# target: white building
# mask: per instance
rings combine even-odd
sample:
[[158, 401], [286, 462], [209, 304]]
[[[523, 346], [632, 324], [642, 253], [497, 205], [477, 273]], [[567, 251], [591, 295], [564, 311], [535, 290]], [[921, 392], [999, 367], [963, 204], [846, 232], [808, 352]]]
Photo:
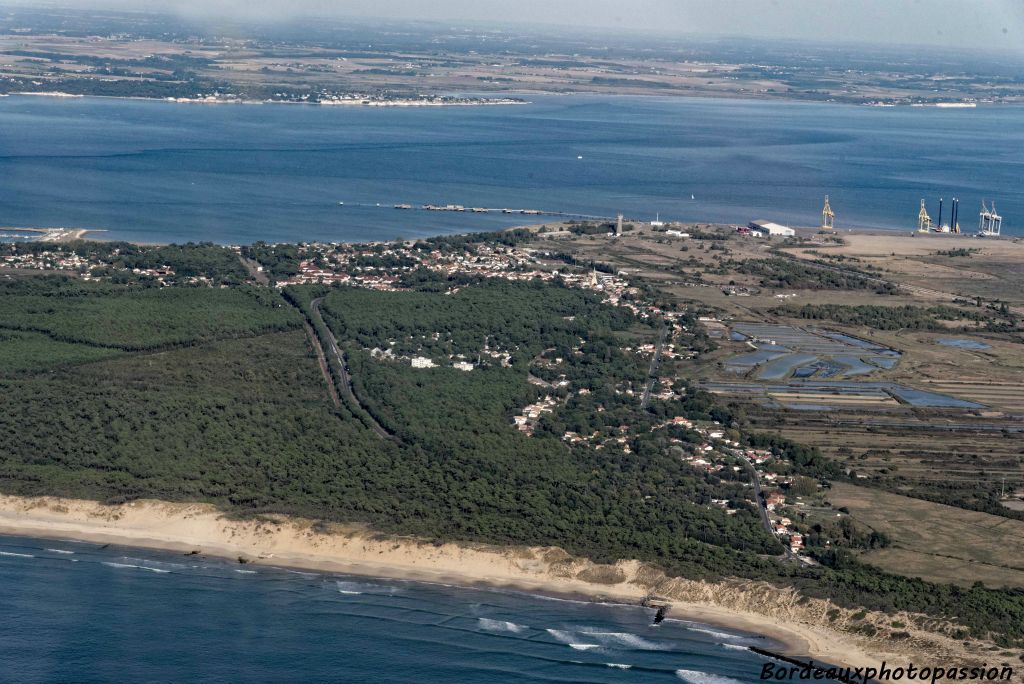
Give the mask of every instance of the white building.
[[414, 368], [433, 368], [437, 366], [430, 358], [424, 357], [411, 357], [411, 366]]
[[788, 237], [795, 236], [795, 231], [787, 226], [764, 220], [757, 220], [752, 222], [748, 225], [752, 231], [758, 231], [773, 237], [777, 236]]
[[454, 368], [463, 371], [471, 371], [475, 368], [473, 364], [468, 362], [456, 362], [452, 364]]

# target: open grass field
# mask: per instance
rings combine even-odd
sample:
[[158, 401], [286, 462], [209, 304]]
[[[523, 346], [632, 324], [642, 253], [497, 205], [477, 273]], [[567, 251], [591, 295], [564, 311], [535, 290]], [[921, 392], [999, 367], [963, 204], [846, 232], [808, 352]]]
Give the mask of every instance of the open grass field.
[[1024, 547], [1024, 522], [913, 499], [869, 488], [835, 482], [828, 498], [834, 505], [847, 507], [855, 520], [887, 534], [893, 539], [893, 545], [888, 548], [866, 552], [861, 558], [883, 569], [938, 582], [950, 582], [968, 586], [979, 580], [991, 587], [1024, 587], [1024, 560], [1019, 551]]
[[[1018, 308], [1024, 303], [1024, 239], [979, 239], [966, 236], [913, 236], [909, 233], [896, 234], [842, 234], [846, 244], [839, 246], [816, 247], [817, 255], [806, 249], [789, 249], [793, 255], [808, 259], [820, 258], [821, 253], [860, 260], [849, 265], [861, 267], [869, 265], [882, 269], [885, 278], [912, 286], [967, 296], [977, 296], [1005, 301]], [[948, 256], [939, 253], [959, 249], [978, 250], [969, 256]]]

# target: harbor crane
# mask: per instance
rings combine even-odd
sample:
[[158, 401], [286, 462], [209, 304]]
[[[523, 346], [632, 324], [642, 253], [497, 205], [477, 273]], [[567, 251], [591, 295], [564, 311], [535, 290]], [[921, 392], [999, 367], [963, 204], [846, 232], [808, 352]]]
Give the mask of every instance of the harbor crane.
[[826, 194], [822, 214], [822, 219], [821, 232], [834, 232], [834, 224], [835, 214], [830, 205], [829, 196]]
[[926, 203], [924, 199], [921, 199], [921, 204], [918, 219], [918, 224], [917, 233], [929, 233], [932, 229], [932, 220], [927, 211], [926, 207]]
[[980, 236], [999, 237], [1001, 232], [1002, 217], [996, 211], [995, 203], [993, 202], [990, 209], [983, 199], [981, 210], [979, 217], [979, 229], [978, 233]]

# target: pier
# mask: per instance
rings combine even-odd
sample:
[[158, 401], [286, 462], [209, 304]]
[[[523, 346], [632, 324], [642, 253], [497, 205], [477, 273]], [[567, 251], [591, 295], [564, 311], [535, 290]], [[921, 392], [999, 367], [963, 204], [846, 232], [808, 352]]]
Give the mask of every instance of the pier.
[[64, 242], [85, 239], [86, 234], [97, 232], [107, 232], [106, 230], [100, 229], [68, 228], [62, 227], [40, 228], [18, 227], [0, 227], [0, 238], [13, 238], [46, 242]]
[[[528, 208], [508, 208], [474, 207], [457, 204], [447, 204], [443, 205], [431, 204], [425, 204], [417, 206], [405, 203], [398, 203], [389, 207], [397, 210], [410, 211], [425, 211], [484, 214], [497, 213], [509, 215], [544, 216], [615, 222], [616, 217], [592, 215], [578, 213]], [[384, 204], [354, 203], [338, 202], [339, 206], [347, 207], [374, 208], [389, 208]]]

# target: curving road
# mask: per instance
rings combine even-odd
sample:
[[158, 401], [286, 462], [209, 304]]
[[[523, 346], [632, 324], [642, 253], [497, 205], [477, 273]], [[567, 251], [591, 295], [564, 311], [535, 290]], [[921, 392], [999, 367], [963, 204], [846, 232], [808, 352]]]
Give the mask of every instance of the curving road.
[[[755, 491], [755, 496], [761, 519], [763, 526], [772, 537], [776, 536], [769, 517], [766, 500], [763, 493], [763, 489], [761, 484], [759, 475], [755, 466], [748, 458], [742, 458], [744, 463], [751, 476], [751, 481]], [[781, 558], [789, 560], [801, 561], [800, 556], [794, 552], [787, 546]]]

